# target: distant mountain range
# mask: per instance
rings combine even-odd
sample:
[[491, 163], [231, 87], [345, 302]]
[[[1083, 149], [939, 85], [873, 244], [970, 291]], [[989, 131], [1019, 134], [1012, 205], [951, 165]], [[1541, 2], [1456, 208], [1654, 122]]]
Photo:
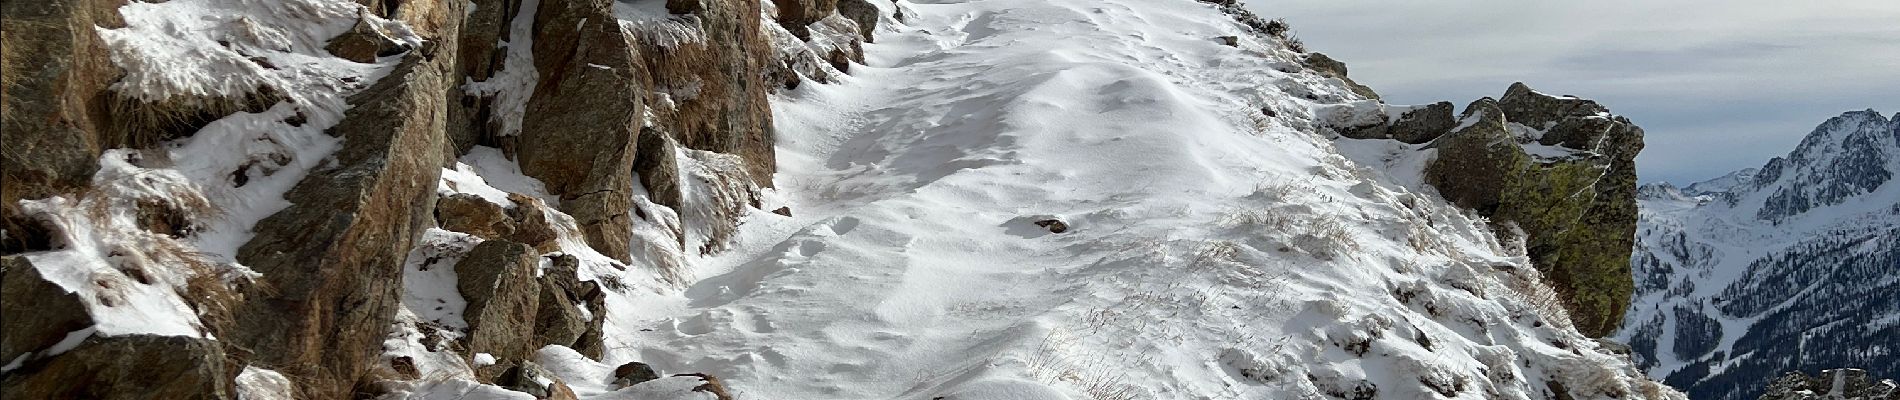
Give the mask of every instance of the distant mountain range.
[[1787, 371], [1814, 372], [1832, 367], [1864, 368], [1877, 377], [1900, 375], [1900, 278], [1900, 184], [1892, 182], [1900, 171], [1900, 114], [1890, 117], [1868, 110], [1845, 113], [1820, 125], [1789, 154], [1755, 167], [1679, 188], [1664, 182], [1639, 188], [1640, 222], [1633, 264], [1638, 290], [1620, 338], [1628, 341], [1651, 374], [1699, 399], [1756, 399], [1766, 382]]

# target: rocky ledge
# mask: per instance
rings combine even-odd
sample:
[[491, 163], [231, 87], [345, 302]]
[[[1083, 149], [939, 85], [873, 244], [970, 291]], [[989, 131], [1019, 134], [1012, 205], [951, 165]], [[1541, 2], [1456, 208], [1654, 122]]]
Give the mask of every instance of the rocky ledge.
[[1523, 235], [1525, 251], [1559, 295], [1580, 332], [1599, 337], [1613, 332], [1622, 320], [1634, 288], [1629, 262], [1637, 220], [1637, 180], [1634, 157], [1643, 149], [1643, 129], [1592, 100], [1539, 93], [1523, 83], [1513, 84], [1500, 99], [1484, 98], [1471, 103], [1457, 116], [1449, 101], [1419, 106], [1390, 106], [1373, 98], [1320, 110], [1321, 124], [1346, 139], [1398, 141], [1403, 151], [1432, 152], [1423, 164], [1422, 180], [1445, 198], [1497, 222], [1500, 237]]

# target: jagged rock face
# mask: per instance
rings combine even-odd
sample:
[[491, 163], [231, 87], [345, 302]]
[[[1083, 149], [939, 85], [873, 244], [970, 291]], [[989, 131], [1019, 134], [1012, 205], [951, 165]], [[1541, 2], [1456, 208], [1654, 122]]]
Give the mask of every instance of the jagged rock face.
[[497, 240], [490, 240], [477, 245], [454, 267], [458, 278], [457, 289], [468, 302], [464, 314], [469, 324], [469, 339], [468, 348], [470, 353], [487, 353], [503, 360], [523, 360], [539, 345], [533, 341], [541, 289], [535, 276], [539, 261], [533, 249], [523, 244]]
[[[611, 0], [557, 1], [484, 0], [443, 2], [359, 0], [366, 8], [355, 26], [312, 39], [320, 54], [359, 62], [381, 80], [330, 83], [339, 95], [356, 93], [322, 124], [341, 147], [317, 157], [283, 197], [293, 203], [250, 226], [250, 241], [224, 255], [258, 273], [255, 285], [239, 285], [232, 326], [215, 340], [132, 336], [95, 337], [66, 354], [32, 361], [31, 371], [9, 374], [8, 398], [20, 390], [103, 380], [144, 385], [158, 394], [201, 393], [210, 398], [229, 398], [236, 370], [248, 366], [282, 372], [304, 397], [344, 397], [370, 379], [401, 299], [404, 259], [420, 232], [436, 224], [501, 244], [512, 242], [513, 265], [533, 269], [540, 255], [562, 251], [572, 215], [589, 247], [624, 262], [636, 240], [630, 232], [640, 178], [676, 189], [660, 201], [678, 211], [704, 237], [691, 243], [703, 252], [721, 249], [747, 207], [757, 207], [757, 186], [769, 186], [775, 164], [768, 92], [801, 72], [789, 69], [773, 33], [826, 36], [830, 66], [841, 71], [863, 56], [856, 40], [831, 40], [839, 30], [868, 39], [877, 9], [866, 2], [784, 2], [778, 22], [761, 17], [762, 1], [670, 0], [664, 25], [683, 29], [654, 31], [616, 15]], [[232, 99], [199, 99], [154, 105], [131, 102], [106, 89], [123, 75], [94, 28], [120, 26], [121, 0], [4, 2], [4, 182], [6, 253], [47, 250], [49, 239], [17, 211], [18, 201], [85, 191], [99, 169], [102, 150], [189, 136], [207, 123], [251, 106], [311, 107], [264, 89]], [[509, 320], [508, 328], [475, 329], [480, 346], [517, 361], [544, 344], [563, 344], [595, 358], [603, 354], [605, 288], [578, 279], [572, 256], [553, 261], [555, 274], [511, 284], [515, 289], [503, 317], [475, 318], [478, 324]], [[4, 352], [15, 355], [45, 348], [88, 322], [84, 308], [67, 308], [59, 289], [14, 268], [26, 259], [7, 258], [5, 292], [7, 311]], [[512, 208], [467, 196], [437, 196], [442, 168], [478, 145], [498, 147], [560, 199], [558, 213], [539, 199], [511, 193]], [[471, 86], [497, 77], [511, 61], [532, 64], [532, 96], [520, 91], [524, 118], [506, 119], [496, 92]], [[142, 382], [126, 364], [98, 361], [116, 353], [176, 362], [178, 372]], [[139, 397], [133, 386], [101, 385], [63, 397]], [[160, 106], [175, 107], [189, 119], [182, 124], [138, 119]], [[177, 233], [201, 221], [155, 218], [147, 229]], [[130, 121], [157, 133], [135, 139], [119, 127]], [[638, 146], [642, 129], [662, 139], [654, 152]], [[687, 247], [677, 220], [665, 247]], [[295, 128], [314, 121], [301, 112], [282, 121]], [[109, 105], [132, 107], [131, 119], [109, 113]], [[504, 41], [530, 51], [513, 61]], [[800, 55], [813, 55], [806, 43], [795, 43]], [[491, 314], [485, 301], [470, 314]], [[681, 188], [705, 189], [689, 199]], [[850, 18], [835, 13], [841, 7], [854, 10]]]
[[471, 234], [484, 239], [501, 239], [513, 235], [515, 231], [515, 224], [504, 208], [475, 195], [465, 194], [455, 194], [441, 198], [436, 202], [435, 217], [443, 229]]
[[769, 0], [774, 2], [778, 11], [778, 22], [788, 30], [802, 38], [809, 38], [809, 26], [823, 19], [838, 7], [839, 0]]
[[1791, 372], [1769, 383], [1760, 400], [1818, 400], [1825, 399], [1848, 400], [1893, 400], [1900, 399], [1900, 384], [1891, 379], [1879, 379], [1872, 377], [1864, 370], [1852, 369], [1825, 370], [1816, 376], [1811, 377], [1799, 372]]
[[1446, 135], [1434, 144], [1440, 155], [1426, 170], [1427, 182], [1453, 203], [1487, 214], [1495, 214], [1501, 206], [1507, 188], [1514, 186], [1523, 169], [1529, 162], [1529, 156], [1519, 149], [1513, 137], [1506, 127], [1504, 114], [1492, 99], [1482, 99], [1467, 106], [1462, 119], [1476, 118], [1476, 122], [1461, 130]]
[[598, 284], [591, 281], [580, 281], [576, 278], [578, 262], [573, 256], [561, 255], [551, 262], [549, 269], [536, 279], [539, 284], [539, 305], [533, 329], [535, 336], [533, 343], [561, 345], [576, 348], [585, 347], [578, 345], [579, 339], [591, 330], [597, 331], [605, 319], [591, 318], [580, 310], [579, 305], [586, 305], [589, 310], [600, 310], [601, 291]]
[[[576, 29], [537, 29], [533, 53], [540, 80], [528, 105], [516, 149], [523, 172], [542, 181], [551, 193], [561, 196], [563, 210], [577, 219], [590, 246], [623, 262], [630, 262], [631, 228], [628, 215], [635, 178], [632, 168], [637, 133], [644, 111], [643, 88], [635, 75], [637, 64], [636, 51], [614, 16], [609, 0], [542, 2], [536, 15], [538, 26], [572, 26]], [[593, 149], [578, 154], [575, 149]]]
[[351, 99], [356, 104], [330, 132], [345, 139], [331, 167], [315, 170], [286, 195], [300, 204], [258, 222], [255, 237], [239, 250], [238, 260], [260, 273], [269, 290], [250, 294], [252, 300], [240, 307], [237, 331], [224, 340], [256, 351], [258, 363], [294, 376], [321, 376], [336, 387], [310, 388], [318, 393], [346, 393], [374, 359], [399, 302], [402, 263], [419, 232], [431, 225], [433, 204], [443, 156], [448, 60], [410, 53], [396, 71]]
[[[519, 43], [522, 39], [509, 37], [512, 20], [519, 13], [520, 1], [500, 0], [479, 0], [470, 2], [474, 8], [463, 16], [457, 37], [456, 74], [469, 82], [490, 81], [503, 66], [505, 48], [496, 44], [509, 40]], [[456, 154], [461, 154], [478, 144], [499, 145], [494, 138], [502, 129], [490, 106], [496, 99], [492, 96], [480, 96], [473, 93], [465, 93], [458, 89], [451, 94], [461, 102], [461, 107], [450, 107], [447, 133]]]
[[874, 32], [880, 20], [879, 9], [867, 0], [840, 0], [837, 7], [840, 15], [855, 22], [858, 26], [860, 35], [863, 41], [867, 43], [874, 43]]
[[693, 32], [703, 36], [689, 40], [681, 40], [646, 31], [657, 27], [643, 25], [630, 27], [643, 64], [642, 82], [649, 90], [647, 97], [648, 110], [655, 116], [654, 125], [686, 148], [738, 155], [744, 159], [752, 180], [762, 186], [769, 186], [776, 163], [774, 153], [775, 143], [770, 139], [773, 126], [767, 95], [776, 85], [763, 71], [774, 69], [771, 44], [767, 43], [762, 20], [756, 17], [761, 6], [757, 0], [722, 1], [694, 0], [691, 8], [672, 7], [674, 13], [690, 12], [684, 21], [697, 24]]
[[[1468, 127], [1437, 140], [1438, 156], [1426, 169], [1426, 180], [1450, 200], [1497, 220], [1513, 223], [1526, 233], [1528, 254], [1563, 298], [1579, 330], [1595, 337], [1609, 334], [1620, 324], [1634, 286], [1628, 261], [1636, 222], [1636, 177], [1634, 159], [1642, 147], [1642, 130], [1591, 101], [1539, 94], [1521, 83], [1513, 85], [1500, 101], [1482, 100], [1468, 107], [1464, 118], [1479, 118]], [[1535, 154], [1525, 151], [1526, 146], [1543, 146]]]
[[1412, 108], [1401, 113], [1388, 129], [1388, 137], [1405, 143], [1414, 144], [1425, 143], [1435, 139], [1455, 129], [1459, 119], [1454, 116], [1454, 105], [1449, 102], [1440, 102]]
[[655, 203], [677, 209], [681, 207], [683, 202], [678, 158], [679, 148], [672, 138], [656, 129], [647, 129], [642, 131], [639, 141], [640, 152], [634, 167], [645, 185], [650, 196]]
[[111, 125], [106, 87], [122, 74], [112, 66], [94, 26], [114, 27], [123, 23], [116, 10], [125, 0], [50, 0], [46, 1], [10, 1], [0, 6], [0, 24], [7, 34], [0, 41], [0, 73], [4, 78], [4, 86], [0, 86], [0, 98], [4, 98], [4, 122], [0, 124], [0, 171], [6, 185], [0, 185], [0, 227], [12, 234], [0, 241], [0, 250], [8, 253], [45, 248], [45, 236], [32, 234], [34, 223], [23, 218], [17, 203], [73, 191], [87, 184], [98, 167], [99, 152], [108, 147]]
[[375, 26], [367, 18], [359, 18], [357, 23], [348, 31], [330, 41], [326, 48], [331, 54], [353, 61], [361, 63], [367, 63], [374, 62], [377, 58], [401, 54], [409, 49], [386, 32]]

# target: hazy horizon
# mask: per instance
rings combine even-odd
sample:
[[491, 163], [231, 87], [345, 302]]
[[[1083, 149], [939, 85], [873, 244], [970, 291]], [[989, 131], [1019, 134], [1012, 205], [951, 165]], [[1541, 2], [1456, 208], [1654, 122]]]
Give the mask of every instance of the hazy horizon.
[[1900, 22], [1900, 2], [1841, 2], [1695, 1], [1659, 3], [1628, 0], [1582, 3], [1526, 3], [1495, 1], [1425, 2], [1352, 2], [1273, 0], [1244, 0], [1265, 18], [1285, 17], [1308, 48], [1347, 62], [1354, 80], [1372, 87], [1393, 104], [1417, 104], [1446, 100], [1461, 106], [1480, 97], [1501, 95], [1511, 82], [1523, 81], [1540, 91], [1591, 98], [1645, 128], [1647, 147], [1638, 160], [1641, 181], [1687, 184], [1762, 164], [1770, 158], [1784, 155], [1820, 122], [1848, 111], [1874, 109], [1888, 116], [1900, 111]]

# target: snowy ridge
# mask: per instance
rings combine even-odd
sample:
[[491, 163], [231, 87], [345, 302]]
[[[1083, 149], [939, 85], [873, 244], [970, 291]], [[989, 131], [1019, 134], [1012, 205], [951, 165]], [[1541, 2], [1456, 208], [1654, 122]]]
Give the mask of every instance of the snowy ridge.
[[1872, 111], [1849, 112], [1820, 125], [1787, 157], [1774, 159], [1761, 168], [1743, 170], [1681, 190], [1678, 197], [1649, 196], [1640, 200], [1642, 209], [1637, 250], [1632, 259], [1639, 290], [1621, 337], [1632, 343], [1653, 375], [1702, 398], [1750, 399], [1777, 374], [1793, 370], [1813, 372], [1826, 368], [1868, 368], [1872, 373], [1890, 375], [1900, 356], [1894, 348], [1874, 344], [1900, 340], [1900, 331], [1890, 321], [1900, 317], [1891, 288], [1900, 276], [1900, 210], [1900, 187], [1890, 179], [1900, 168], [1900, 116], [1890, 119]]
[[[1331, 143], [1314, 134], [1311, 108], [1358, 98], [1336, 80], [1300, 70], [1291, 53], [1269, 39], [1250, 36], [1236, 49], [1211, 40], [1243, 29], [1211, 7], [1191, 1], [1112, 1], [906, 3], [909, 19], [866, 48], [870, 60], [836, 85], [804, 85], [774, 103], [780, 129], [780, 189], [765, 203], [791, 205], [794, 218], [754, 211], [729, 252], [691, 260], [699, 280], [637, 300], [640, 307], [608, 310], [628, 335], [614, 339], [603, 365], [639, 360], [664, 371], [707, 371], [743, 398], [1103, 398], [1364, 397], [1542, 398], [1556, 386], [1581, 396], [1672, 398], [1672, 392], [1643, 379], [1620, 357], [1561, 325], [1561, 317], [1518, 294], [1538, 292], [1533, 270], [1477, 221], [1431, 196], [1414, 193], [1333, 153]], [[1061, 219], [1069, 229], [1056, 235], [1034, 222]]]
[[[762, 191], [749, 182], [744, 157], [680, 148], [674, 153], [681, 207], [660, 206], [637, 184], [630, 189], [631, 263], [590, 248], [575, 218], [557, 209], [560, 200], [498, 148], [478, 146], [444, 164], [434, 194], [547, 232], [541, 239], [514, 243], [510, 280], [556, 276], [596, 286], [573, 310], [605, 337], [567, 340], [525, 355], [553, 376], [523, 377], [545, 391], [556, 377], [578, 399], [711, 399], [701, 384], [720, 381], [737, 398], [828, 399], [1213, 399], [1236, 398], [1683, 399], [1683, 395], [1646, 378], [1616, 346], [1582, 336], [1527, 258], [1521, 237], [1497, 237], [1488, 222], [1422, 188], [1416, 167], [1435, 153], [1422, 150], [1368, 169], [1353, 160], [1388, 149], [1339, 148], [1320, 126], [1378, 108], [1343, 80], [1307, 68], [1281, 38], [1256, 35], [1208, 2], [1185, 0], [873, 0], [881, 36], [855, 66], [857, 23], [834, 13], [813, 24], [803, 39], [772, 20], [774, 1], [761, 1], [767, 38], [798, 75], [828, 84], [798, 85], [772, 97], [780, 189]], [[126, 28], [101, 31], [129, 82], [121, 94], [145, 102], [195, 102], [276, 94], [285, 98], [256, 112], [237, 112], [153, 150], [107, 150], [88, 193], [26, 202], [22, 207], [53, 226], [64, 248], [24, 254], [48, 281], [79, 294], [97, 324], [0, 369], [65, 351], [94, 335], [150, 334], [218, 339], [188, 286], [242, 287], [260, 275], [234, 260], [259, 220], [296, 205], [283, 194], [333, 158], [343, 139], [324, 133], [343, 118], [349, 96], [390, 74], [396, 59], [357, 64], [330, 55], [319, 45], [362, 22], [416, 46], [411, 30], [347, 0], [176, 0], [125, 6]], [[485, 236], [440, 228], [424, 230], [401, 264], [400, 305], [380, 349], [360, 349], [406, 381], [386, 381], [389, 399], [530, 399], [481, 369], [521, 361], [522, 354], [470, 353], [455, 341], [483, 322], [463, 314], [486, 293], [463, 290], [455, 267]], [[523, 0], [504, 41], [504, 66], [486, 82], [461, 81], [464, 94], [493, 97], [499, 136], [516, 135], [538, 77], [531, 49], [538, 0]], [[663, 45], [705, 39], [697, 21], [668, 14], [658, 0], [617, 2], [619, 27]], [[245, 365], [233, 388], [246, 399], [290, 398], [307, 377], [283, 366]], [[630, 386], [614, 383], [616, 365], [649, 363], [662, 378]], [[659, 89], [683, 99], [697, 91], [690, 87]], [[667, 374], [704, 371], [719, 380]]]

